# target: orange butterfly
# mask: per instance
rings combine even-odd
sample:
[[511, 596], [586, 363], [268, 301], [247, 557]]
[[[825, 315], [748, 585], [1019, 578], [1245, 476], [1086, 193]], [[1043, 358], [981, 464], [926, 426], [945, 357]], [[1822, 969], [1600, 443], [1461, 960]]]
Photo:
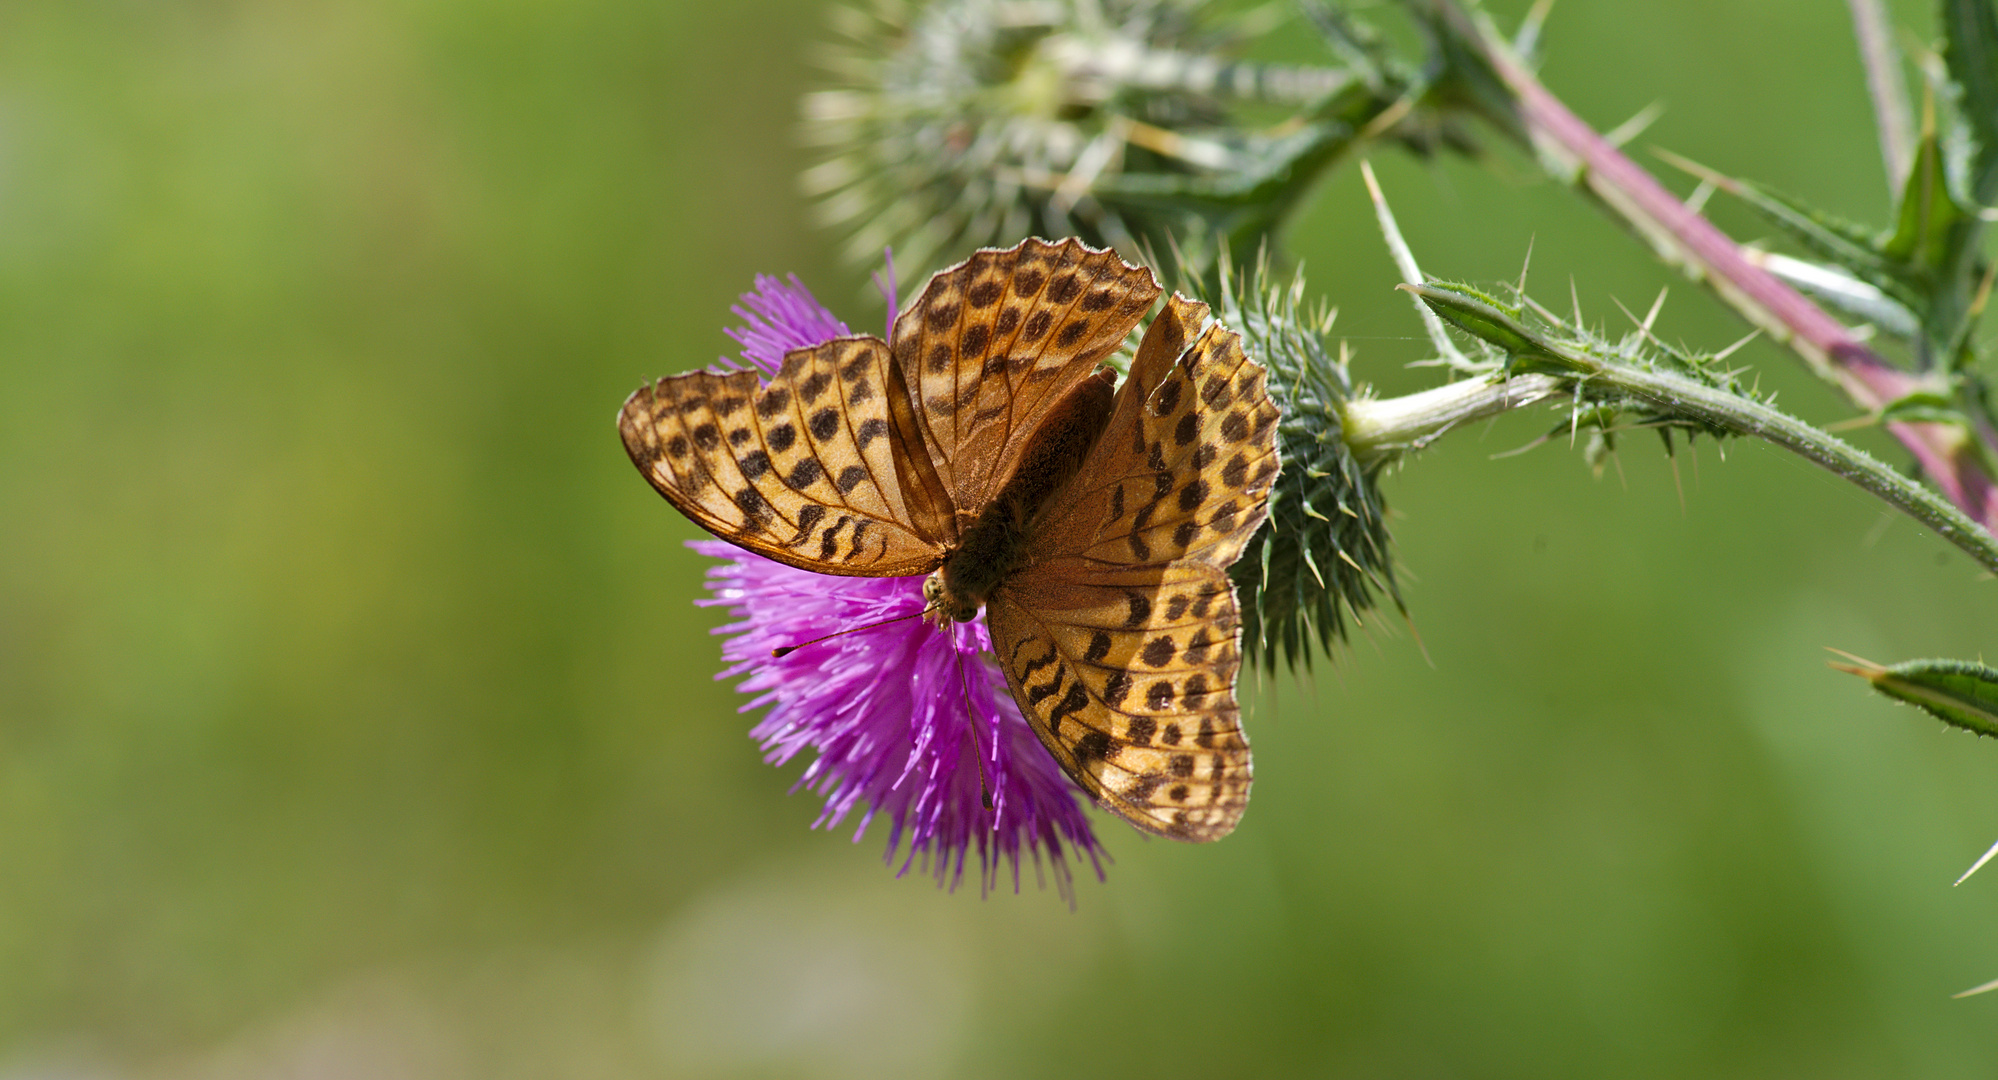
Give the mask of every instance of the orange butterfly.
[[620, 435], [641, 473], [679, 509], [719, 538], [809, 572], [865, 576], [928, 575], [923, 591], [937, 620], [971, 621], [983, 606], [997, 658], [1022, 713], [1068, 775], [1106, 807], [1142, 829], [1184, 840], [1212, 840], [1231, 832], [1245, 808], [1252, 770], [1234, 691], [1239, 665], [1239, 609], [1227, 572], [1263, 519], [1279, 465], [1275, 445], [1278, 410], [1236, 333], [1208, 319], [1205, 305], [1174, 295], [1146, 331], [1122, 386], [1102, 362], [1117, 350], [1162, 292], [1149, 271], [1072, 239], [1052, 244], [1033, 238], [1007, 250], [985, 250], [936, 276], [894, 323], [891, 343], [869, 335], [840, 338], [790, 353], [766, 386], [751, 372], [696, 372], [664, 379], [633, 394], [619, 414]]

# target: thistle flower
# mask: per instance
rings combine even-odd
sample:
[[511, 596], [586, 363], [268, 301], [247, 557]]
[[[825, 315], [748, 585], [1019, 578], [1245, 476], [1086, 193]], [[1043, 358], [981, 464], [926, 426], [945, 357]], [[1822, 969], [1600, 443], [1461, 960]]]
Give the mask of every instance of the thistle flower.
[[[771, 708], [751, 733], [779, 766], [807, 748], [817, 753], [798, 783], [824, 797], [826, 806], [815, 824], [833, 828], [858, 809], [857, 841], [877, 815], [888, 819], [887, 859], [903, 851], [902, 873], [921, 861], [942, 885], [956, 886], [974, 849], [982, 885], [993, 885], [1002, 862], [1011, 865], [1016, 889], [1022, 852], [1039, 864], [1043, 853], [1064, 898], [1070, 898], [1069, 850], [1087, 858], [1101, 877], [1100, 849], [1072, 785], [1022, 718], [989, 654], [991, 646], [983, 623], [961, 623], [940, 631], [918, 616], [924, 606], [921, 578], [832, 578], [795, 569], [716, 541], [694, 541], [690, 547], [725, 561], [707, 571], [711, 597], [697, 602], [727, 608], [739, 620], [715, 631], [725, 636], [723, 678], [748, 674], [737, 689], [754, 696], [742, 709]], [[772, 648], [874, 623], [884, 623], [772, 658]], [[983, 806], [984, 787], [990, 787], [992, 807]]]
[[1271, 495], [1269, 517], [1231, 572], [1242, 598], [1244, 654], [1272, 672], [1280, 655], [1291, 669], [1345, 636], [1347, 621], [1358, 624], [1382, 592], [1401, 610], [1402, 602], [1394, 575], [1380, 474], [1391, 459], [1379, 455], [1363, 460], [1344, 437], [1345, 412], [1355, 393], [1344, 356], [1328, 345], [1335, 311], [1307, 306], [1301, 269], [1280, 280], [1264, 252], [1246, 278], [1233, 278], [1227, 258], [1218, 259], [1219, 313], [1242, 334], [1245, 350], [1266, 366], [1271, 391], [1284, 415], [1277, 432], [1284, 468]]
[[[982, 623], [961, 623], [940, 631], [923, 618], [923, 578], [832, 577], [788, 567], [720, 541], [694, 541], [690, 547], [723, 561], [706, 574], [711, 596], [696, 603], [724, 607], [738, 620], [714, 632], [725, 636], [723, 678], [747, 675], [737, 688], [753, 697], [741, 710], [770, 709], [751, 732], [777, 766], [808, 749], [817, 754], [798, 782], [826, 800], [816, 824], [834, 828], [858, 811], [857, 841], [878, 816], [888, 820], [887, 860], [902, 856], [901, 874], [920, 862], [943, 886], [956, 887], [974, 850], [980, 885], [990, 889], [1005, 863], [1018, 889], [1021, 855], [1046, 866], [1063, 897], [1072, 901], [1070, 855], [1084, 857], [1101, 877], [1102, 853], [1074, 787], [1025, 722], [990, 656], [990, 641]], [[733, 312], [742, 324], [727, 331], [741, 346], [740, 363], [724, 358], [718, 367], [775, 373], [785, 352], [850, 333], [798, 280], [761, 276]], [[773, 658], [772, 650], [843, 631], [852, 631]], [[892, 311], [894, 286], [884, 283]]]
[[1029, 235], [1070, 236], [1129, 252], [1141, 243], [1229, 238], [1245, 251], [1280, 222], [1327, 165], [1364, 134], [1386, 134], [1424, 151], [1439, 141], [1459, 142], [1417, 92], [1421, 72], [1393, 61], [1367, 31], [1326, 10], [1315, 13], [1335, 63], [1321, 68], [1247, 63], [1236, 56], [1252, 35], [1250, 17], [1226, 17], [1204, 0], [945, 0], [917, 5], [877, 0], [866, 9], [840, 9], [836, 26], [850, 44], [824, 57], [836, 84], [805, 97], [803, 138], [823, 155], [802, 179], [824, 222], [846, 233], [845, 254], [858, 264], [890, 244], [920, 264], [946, 263], [973, 248]]

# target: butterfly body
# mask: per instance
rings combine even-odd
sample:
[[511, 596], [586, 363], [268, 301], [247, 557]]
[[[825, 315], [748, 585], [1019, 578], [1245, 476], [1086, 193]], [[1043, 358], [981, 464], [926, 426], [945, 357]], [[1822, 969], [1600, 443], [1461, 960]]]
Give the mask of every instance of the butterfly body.
[[1012, 477], [991, 504], [961, 534], [957, 546], [925, 583], [925, 599], [950, 621], [972, 621], [995, 589], [1029, 563], [1031, 538], [1052, 497], [1074, 477], [1107, 423], [1114, 402], [1113, 373], [1103, 370], [1082, 383], [1054, 408]]
[[1065, 771], [1105, 807], [1145, 830], [1188, 840], [1212, 840], [1231, 831], [1246, 805], [1251, 763], [1233, 692], [1239, 664], [1237, 604], [1226, 571], [1263, 518], [1276, 469], [1274, 403], [1234, 332], [1206, 320], [1206, 306], [1173, 296], [1148, 329], [1122, 386], [1100, 366], [1161, 294], [1149, 272], [1076, 242], [1027, 241], [939, 273], [896, 321], [891, 341], [849, 337], [792, 353], [766, 386], [747, 373], [673, 376], [633, 394], [619, 420], [631, 458], [659, 491], [703, 527], [745, 548], [804, 569], [835, 574], [924, 577], [923, 594], [939, 620], [970, 621], [984, 609], [997, 661], [1024, 716]]

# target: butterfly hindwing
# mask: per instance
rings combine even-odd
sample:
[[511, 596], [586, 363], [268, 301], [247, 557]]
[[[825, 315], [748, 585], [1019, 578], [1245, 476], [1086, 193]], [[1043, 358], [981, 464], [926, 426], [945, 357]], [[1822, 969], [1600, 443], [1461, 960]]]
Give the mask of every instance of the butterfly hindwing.
[[935, 275], [919, 298], [896, 318], [893, 335], [895, 356], [908, 381], [937, 470], [956, 507], [973, 517], [1001, 491], [1051, 408], [1116, 350], [1161, 292], [1148, 269], [1125, 264], [1114, 251], [1092, 249], [1072, 238], [1055, 244], [1031, 238], [1007, 250], [981, 250], [964, 263]]
[[872, 337], [838, 339], [788, 355], [780, 372], [761, 388], [754, 372], [696, 372], [661, 380], [634, 393], [620, 412], [619, 429], [629, 454], [647, 479], [679, 509], [714, 534], [762, 555], [808, 570], [839, 575], [894, 576], [924, 573], [938, 565], [955, 533], [949, 506], [922, 447], [885, 344]]
[[1232, 830], [1246, 807], [1252, 765], [1233, 688], [1239, 664], [1236, 600], [1225, 572], [1198, 563], [1096, 575], [1086, 583], [1074, 580], [1074, 566], [1055, 562], [1024, 572], [988, 602], [988, 620], [996, 653], [1023, 714], [1068, 774], [1104, 806], [1143, 830], [1193, 842], [1216, 839]]
[[1174, 296], [1149, 330], [1104, 430], [1071, 484], [1049, 504], [1029, 541], [1025, 567], [1007, 579], [987, 605], [995, 649], [1023, 712], [1066, 770], [1108, 808], [1146, 830], [1188, 840], [1213, 840], [1231, 831], [1246, 805], [1252, 765], [1234, 691], [1239, 670], [1239, 607], [1226, 571], [1264, 519], [1277, 467], [1275, 428], [1278, 416], [1260, 366], [1247, 359], [1236, 333], [1206, 320], [1206, 306]]

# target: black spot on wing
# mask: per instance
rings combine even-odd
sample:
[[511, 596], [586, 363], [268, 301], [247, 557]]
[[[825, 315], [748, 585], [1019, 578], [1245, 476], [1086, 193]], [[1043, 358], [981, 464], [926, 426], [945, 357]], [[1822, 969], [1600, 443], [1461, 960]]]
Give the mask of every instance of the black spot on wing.
[[1112, 640], [1108, 634], [1098, 630], [1093, 636], [1085, 655], [1084, 660], [1092, 663], [1099, 662], [1106, 656], [1112, 645]]
[[852, 522], [852, 517], [843, 514], [834, 525], [824, 530], [820, 536], [819, 555], [821, 559], [829, 560], [837, 553], [837, 536], [844, 527]]
[[1055, 660], [1058, 654], [1056, 649], [1050, 645], [1046, 654], [1038, 659], [1030, 661], [1019, 671], [1018, 676], [1022, 683], [1026, 683], [1039, 670]]
[[1217, 643], [1210, 635], [1209, 629], [1203, 626], [1190, 638], [1182, 656], [1188, 664], [1203, 664], [1207, 662], [1209, 650]]
[[787, 485], [797, 491], [802, 492], [820, 480], [823, 475], [823, 470], [816, 459], [807, 457], [796, 464], [786, 479]]
[[990, 330], [985, 324], [979, 323], [966, 328], [961, 337], [960, 354], [968, 359], [982, 355], [985, 351], [990, 339]]
[[856, 442], [859, 449], [864, 450], [876, 439], [885, 437], [888, 429], [885, 420], [878, 418], [871, 418], [861, 424], [856, 434]]
[[[1067, 692], [1049, 715], [1048, 724], [1051, 730], [1058, 729], [1059, 722], [1064, 716], [1078, 712], [1087, 707], [1089, 700], [1088, 691], [1078, 679], [1070, 685]], [[1092, 735], [1102, 736], [1100, 732], [1091, 732]], [[1109, 756], [1107, 753], [1099, 756]]]
[[1222, 479], [1224, 484], [1231, 488], [1241, 488], [1247, 479], [1248, 462], [1241, 453], [1236, 453], [1224, 467], [1222, 473]]
[[1074, 753], [1079, 762], [1086, 762], [1094, 760], [1105, 760], [1111, 756], [1113, 745], [1108, 735], [1100, 731], [1091, 730], [1076, 742]]
[[766, 531], [776, 514], [758, 490], [752, 487], [745, 487], [734, 494], [734, 501], [739, 510], [744, 514], [746, 527], [752, 530]]
[[1182, 416], [1175, 428], [1174, 435], [1175, 445], [1183, 447], [1194, 441], [1198, 434], [1199, 428], [1198, 416], [1191, 411]]
[[1185, 485], [1180, 491], [1178, 501], [1179, 507], [1182, 512], [1191, 512], [1203, 503], [1208, 498], [1208, 486], [1204, 480], [1196, 478]]
[[1249, 437], [1250, 430], [1247, 418], [1241, 411], [1237, 410], [1229, 413], [1224, 419], [1221, 425], [1221, 433], [1230, 443], [1241, 443]]
[[1040, 702], [1058, 692], [1067, 679], [1067, 674], [1064, 668], [1056, 666], [1050, 679], [1045, 683], [1037, 685], [1028, 684], [1028, 699], [1030, 706], [1038, 706]]
[[788, 543], [794, 546], [806, 539], [826, 514], [825, 508], [817, 505], [807, 505], [800, 511], [796, 534]]

